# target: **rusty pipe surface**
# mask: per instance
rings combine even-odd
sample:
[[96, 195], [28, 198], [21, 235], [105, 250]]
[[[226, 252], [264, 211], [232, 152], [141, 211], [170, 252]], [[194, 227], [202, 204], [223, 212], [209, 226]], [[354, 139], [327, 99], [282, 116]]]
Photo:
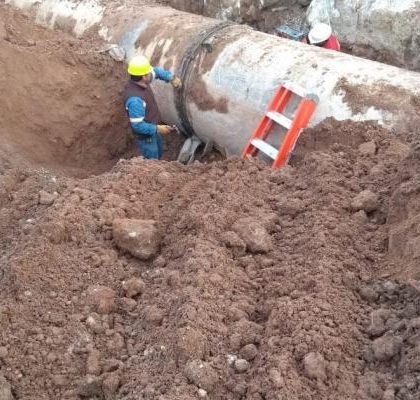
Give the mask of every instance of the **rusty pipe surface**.
[[[312, 122], [312, 126], [331, 116], [339, 120], [351, 119], [356, 121], [371, 120], [402, 131], [410, 130], [417, 132], [420, 121], [420, 74], [364, 59], [291, 41], [255, 31], [245, 26], [224, 23], [220, 21], [182, 12], [166, 7], [149, 7], [127, 2], [123, 5], [111, 1], [104, 4], [90, 1], [64, 0], [41, 0], [35, 14], [38, 22], [59, 28], [60, 16], [66, 15], [66, 26], [73, 17], [74, 33], [81, 36], [85, 30], [96, 26], [100, 35], [113, 43], [117, 43], [126, 50], [127, 60], [136, 53], [142, 53], [149, 57], [153, 63], [178, 72], [184, 77], [184, 91], [178, 94], [170, 86], [154, 82], [156, 96], [164, 118], [169, 123], [190, 127], [204, 141], [213, 141], [228, 154], [239, 154], [255, 128], [275, 90], [282, 81], [291, 81], [318, 95], [320, 101]], [[9, 0], [22, 8], [35, 0]]]

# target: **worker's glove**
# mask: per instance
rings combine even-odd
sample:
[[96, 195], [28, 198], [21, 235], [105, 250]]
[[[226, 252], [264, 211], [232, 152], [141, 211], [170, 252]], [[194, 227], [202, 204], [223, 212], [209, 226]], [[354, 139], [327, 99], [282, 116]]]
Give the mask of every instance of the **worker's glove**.
[[172, 126], [164, 125], [157, 125], [157, 132], [162, 135], [166, 135], [170, 134], [173, 130], [173, 128]]
[[176, 89], [180, 88], [182, 86], [182, 82], [181, 79], [175, 76], [170, 82], [172, 86]]

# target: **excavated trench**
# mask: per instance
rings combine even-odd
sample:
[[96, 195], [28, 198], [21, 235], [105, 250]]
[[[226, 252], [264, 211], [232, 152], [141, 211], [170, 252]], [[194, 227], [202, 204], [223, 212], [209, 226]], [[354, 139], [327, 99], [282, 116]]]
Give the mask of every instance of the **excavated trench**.
[[[420, 389], [420, 271], [418, 267], [420, 231], [420, 158], [417, 131], [393, 133], [374, 124], [328, 120], [304, 133], [290, 167], [274, 172], [261, 163], [232, 159], [190, 166], [132, 158], [118, 162], [135, 154], [119, 97], [125, 78], [123, 67], [100, 52], [101, 44], [92, 39], [82, 41], [34, 26], [25, 16], [2, 6], [0, 32], [1, 98], [0, 197], [0, 393], [6, 399], [127, 399], [186, 400], [199, 398], [260, 400], [343, 399], [417, 400]], [[151, 260], [141, 260], [117, 246], [120, 218], [156, 220], [158, 249]], [[166, 157], [173, 158], [177, 145], [174, 139]]]
[[36, 26], [26, 17], [2, 5], [0, 12], [1, 92], [0, 107], [2, 111], [2, 122], [0, 130], [0, 168], [15, 167], [41, 166], [72, 175], [84, 175], [103, 172], [110, 169], [119, 157], [127, 151], [128, 145], [127, 125], [121, 109], [119, 94], [123, 79], [121, 68], [109, 58], [99, 53], [94, 43], [86, 43], [59, 32], [52, 32]]
[[[101, 51], [103, 43], [93, 40], [80, 40], [59, 31], [52, 32], [36, 26], [25, 16], [2, 5], [0, 12], [0, 29], [1, 75], [0, 79], [2, 122], [0, 129], [0, 171], [12, 167], [43, 167], [72, 176], [86, 176], [107, 171], [120, 159], [136, 155], [126, 116], [123, 109], [121, 93], [126, 79], [124, 68]], [[175, 137], [165, 152], [165, 159], [175, 159], [182, 141], [180, 137]]]

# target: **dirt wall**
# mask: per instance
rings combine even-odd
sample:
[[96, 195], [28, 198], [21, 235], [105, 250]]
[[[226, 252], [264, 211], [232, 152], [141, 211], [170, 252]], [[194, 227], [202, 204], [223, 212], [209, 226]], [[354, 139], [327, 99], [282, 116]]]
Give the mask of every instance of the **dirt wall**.
[[130, 139], [126, 118], [122, 105], [121, 92], [125, 79], [124, 67], [99, 52], [102, 44], [87, 40], [81, 41], [59, 32], [52, 32], [36, 26], [29, 19], [15, 11], [3, 6], [0, 9], [0, 90], [2, 94], [0, 101], [0, 107], [2, 111], [0, 130], [0, 167], [38, 165], [73, 174], [82, 174], [103, 172], [111, 167], [119, 157], [127, 151]]

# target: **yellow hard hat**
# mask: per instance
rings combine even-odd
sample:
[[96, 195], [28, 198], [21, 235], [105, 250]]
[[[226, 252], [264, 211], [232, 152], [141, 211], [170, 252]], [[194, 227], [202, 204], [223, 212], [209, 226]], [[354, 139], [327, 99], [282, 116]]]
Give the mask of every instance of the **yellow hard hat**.
[[152, 72], [153, 69], [149, 61], [146, 57], [138, 55], [139, 56], [135, 56], [129, 61], [128, 68], [128, 73], [133, 76], [143, 76], [148, 74]]

